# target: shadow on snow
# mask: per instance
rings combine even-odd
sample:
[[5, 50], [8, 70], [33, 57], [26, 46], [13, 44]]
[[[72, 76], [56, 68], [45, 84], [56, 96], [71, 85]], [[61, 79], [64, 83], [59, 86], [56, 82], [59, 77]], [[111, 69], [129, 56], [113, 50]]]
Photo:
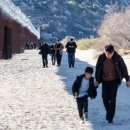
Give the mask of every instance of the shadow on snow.
[[[128, 117], [128, 113], [130, 113], [130, 105], [128, 102], [130, 101], [129, 95], [130, 95], [130, 93], [126, 87], [123, 86], [125, 86], [124, 81], [120, 87], [119, 87], [117, 99], [117, 106], [115, 118], [114, 117], [115, 124], [113, 125], [108, 124], [105, 120], [105, 110], [102, 102], [101, 91], [101, 85], [99, 86], [98, 91], [98, 95], [96, 99], [91, 101], [91, 99], [89, 99], [89, 109], [88, 107], [89, 113], [89, 120], [92, 124], [92, 130], [98, 130], [98, 128], [103, 129], [101, 130], [106, 130], [106, 126], [108, 130], [109, 129], [114, 129], [116, 130], [115, 126], [119, 125], [118, 126], [118, 130], [120, 129], [128, 130], [128, 126], [129, 127], [130, 129], [130, 117]], [[57, 74], [61, 76], [61, 79], [65, 85], [65, 88], [64, 88], [71, 96], [72, 94], [72, 85], [77, 76], [83, 74], [86, 67], [89, 66], [93, 67], [94, 71], [95, 70], [95, 66], [93, 66], [87, 62], [81, 61], [80, 60], [76, 58], [75, 67], [70, 69], [68, 65], [67, 54], [64, 53], [62, 60], [62, 64], [61, 67], [59, 67]], [[127, 124], [127, 129], [124, 128], [125, 125], [125, 128]], [[129, 100], [129, 101], [126, 101], [126, 99]], [[128, 94], [126, 94], [127, 92]], [[124, 106], [125, 104], [125, 108]]]

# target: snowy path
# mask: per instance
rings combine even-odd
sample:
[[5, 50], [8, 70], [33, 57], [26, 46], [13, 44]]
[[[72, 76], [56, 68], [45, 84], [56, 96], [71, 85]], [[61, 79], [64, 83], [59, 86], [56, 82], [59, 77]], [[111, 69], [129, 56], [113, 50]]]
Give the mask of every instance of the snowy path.
[[[70, 69], [68, 68], [66, 55], [64, 53], [63, 60], [63, 64], [59, 69], [58, 67], [49, 65], [49, 68], [45, 69], [41, 68], [42, 64], [40, 55], [37, 55], [38, 51], [26, 51], [24, 54], [16, 55], [12, 60], [8, 61], [0, 61], [0, 130], [130, 130], [130, 100], [129, 96], [130, 94], [130, 90], [123, 86], [119, 90], [118, 94], [117, 107], [117, 112], [115, 118], [115, 125], [110, 125], [104, 122], [105, 113], [101, 98], [101, 89], [99, 88], [98, 92], [99, 92], [98, 96], [96, 100], [90, 100], [89, 113], [89, 117], [90, 121], [84, 125], [79, 125], [79, 121], [78, 117], [77, 108], [75, 101], [71, 93], [71, 87], [76, 75], [81, 74], [86, 66], [88, 61], [91, 65], [95, 65], [95, 61], [89, 55], [93, 52], [78, 51], [77, 55], [78, 59], [76, 61], [76, 69]], [[126, 57], [126, 61], [129, 66], [130, 64], [128, 57]]]

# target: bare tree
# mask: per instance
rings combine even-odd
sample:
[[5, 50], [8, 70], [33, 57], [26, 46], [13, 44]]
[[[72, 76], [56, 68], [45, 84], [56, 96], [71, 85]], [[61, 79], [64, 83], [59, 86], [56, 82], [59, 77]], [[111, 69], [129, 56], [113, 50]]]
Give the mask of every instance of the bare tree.
[[124, 12], [119, 12], [109, 13], [105, 16], [101, 26], [99, 30], [99, 34], [102, 36], [105, 35], [110, 38], [110, 42], [119, 48], [125, 49], [129, 49], [130, 47], [130, 9], [126, 9], [126, 11]]

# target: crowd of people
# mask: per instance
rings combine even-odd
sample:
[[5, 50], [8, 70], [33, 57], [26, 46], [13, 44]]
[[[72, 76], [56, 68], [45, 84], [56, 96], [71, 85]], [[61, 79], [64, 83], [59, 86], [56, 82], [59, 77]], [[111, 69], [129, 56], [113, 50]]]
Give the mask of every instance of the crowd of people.
[[45, 43], [41, 43], [39, 48], [40, 50], [40, 52], [39, 52], [42, 56], [43, 64], [43, 68], [49, 67], [48, 66], [48, 54], [52, 55], [51, 56], [52, 65], [56, 65], [56, 61], [57, 62], [57, 66], [61, 66], [63, 51], [64, 48], [66, 48], [66, 52], [68, 53], [68, 60], [69, 68], [74, 68], [75, 62], [75, 54], [77, 46], [76, 43], [75, 43], [73, 38], [72, 37], [68, 43], [67, 43], [65, 47], [64, 46], [60, 41], [59, 39], [56, 43], [49, 46], [45, 41]]
[[[88, 66], [85, 70], [84, 74], [81, 75], [77, 77], [73, 84], [72, 88], [72, 92], [74, 96], [76, 99], [79, 116], [82, 123], [86, 120], [88, 120], [88, 97], [92, 98], [96, 98], [97, 94], [97, 89], [100, 83], [102, 83], [102, 95], [104, 107], [106, 111], [106, 119], [109, 123], [113, 123], [114, 115], [115, 117], [116, 105], [116, 99], [117, 95], [118, 87], [121, 83], [123, 78], [127, 79], [126, 80], [126, 86], [130, 87], [130, 76], [129, 78], [127, 67], [123, 59], [115, 50], [113, 45], [107, 45], [106, 47], [105, 45], [105, 50], [99, 57], [97, 61], [96, 67], [95, 78], [94, 80], [93, 74], [93, 68]], [[75, 54], [77, 46], [72, 37], [65, 46], [58, 40], [55, 44], [49, 46], [47, 43], [41, 43], [39, 47], [40, 51], [39, 54], [41, 54], [43, 62], [43, 68], [48, 67], [48, 54], [52, 55], [51, 56], [52, 65], [55, 65], [57, 61], [57, 66], [61, 66], [62, 59], [63, 49], [66, 48], [66, 52], [68, 53], [68, 67], [70, 68], [74, 68], [75, 66]]]
[[28, 43], [25, 45], [25, 49], [29, 50], [36, 49], [38, 48], [38, 44], [36, 43]]

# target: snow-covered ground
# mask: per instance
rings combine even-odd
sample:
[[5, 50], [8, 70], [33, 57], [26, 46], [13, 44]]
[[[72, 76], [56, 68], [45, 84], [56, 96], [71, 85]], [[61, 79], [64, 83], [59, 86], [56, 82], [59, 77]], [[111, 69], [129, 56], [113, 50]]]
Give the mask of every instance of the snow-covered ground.
[[[83, 73], [86, 66], [88, 65], [95, 66], [96, 60], [92, 58], [94, 58], [94, 50], [84, 51], [77, 51], [76, 58], [76, 66], [73, 70], [68, 68], [67, 59], [67, 55], [64, 53], [61, 67], [52, 66], [49, 57], [49, 68], [45, 69], [42, 68], [42, 62], [41, 57], [36, 50], [31, 51], [25, 51], [25, 53], [19, 55], [15, 55], [12, 60], [6, 61], [0, 61], [0, 130], [130, 130], [130, 88], [127, 88], [124, 83], [119, 88], [117, 100], [117, 109], [116, 114], [114, 120], [115, 124], [108, 124], [105, 120], [105, 111], [102, 103], [101, 92], [101, 87], [99, 87], [98, 92], [98, 97], [94, 100], [89, 99], [89, 120], [85, 125], [80, 125], [78, 115], [76, 103], [71, 93], [71, 87], [74, 80], [76, 76]], [[130, 61], [129, 56], [124, 56], [125, 60], [130, 70]]]

